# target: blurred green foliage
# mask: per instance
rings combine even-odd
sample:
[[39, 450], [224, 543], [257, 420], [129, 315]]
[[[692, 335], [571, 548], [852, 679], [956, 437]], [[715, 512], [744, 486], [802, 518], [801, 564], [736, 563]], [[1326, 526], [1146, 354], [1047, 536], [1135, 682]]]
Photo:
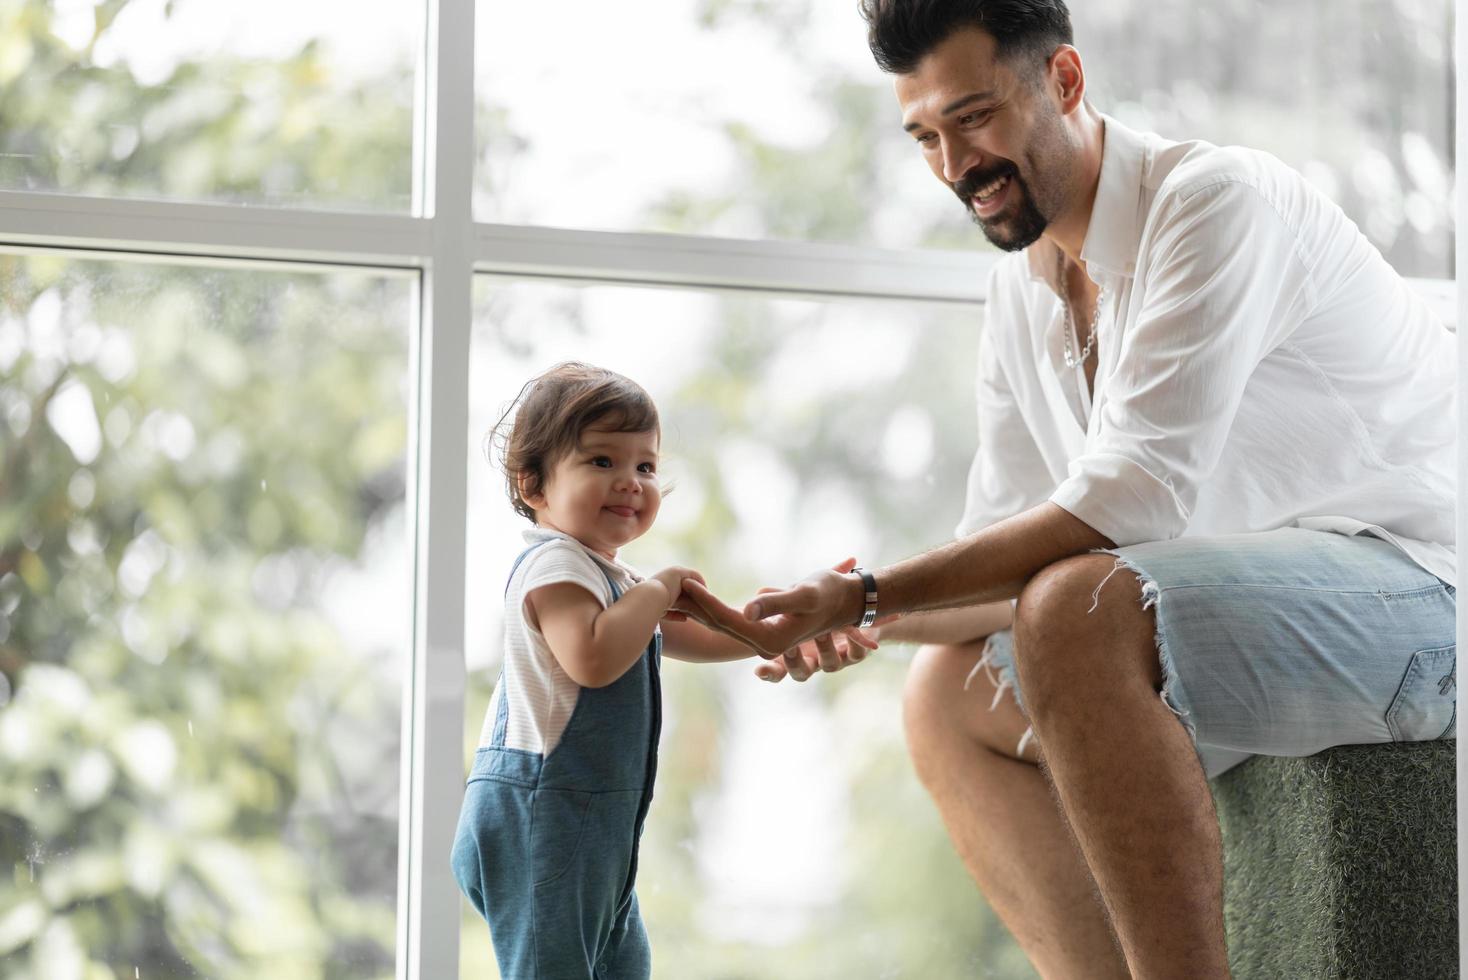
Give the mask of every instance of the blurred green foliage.
[[0, 711], [0, 751], [8, 776], [0, 790], [0, 864], [13, 870], [0, 887], [0, 951], [8, 977], [120, 976], [347, 977], [391, 975], [394, 932], [398, 686], [371, 657], [403, 639], [377, 636], [372, 650], [352, 646], [320, 602], [322, 586], [366, 552], [367, 537], [403, 504], [409, 282], [357, 273], [328, 276], [32, 256], [0, 256], [0, 487], [0, 666], [14, 695]]
[[[7, 777], [0, 789], [0, 975], [38, 980], [90, 977], [390, 977], [395, 938], [400, 667], [405, 634], [348, 637], [322, 597], [374, 554], [406, 565], [404, 502], [411, 280], [398, 276], [103, 260], [57, 254], [0, 256], [0, 694], [0, 754]], [[160, 85], [139, 84], [124, 67], [96, 68], [90, 55], [127, 3], [98, 5], [92, 42], [77, 50], [54, 34], [51, 4], [0, 2], [0, 181], [9, 187], [335, 206], [405, 207], [410, 174], [411, 73], [388, 69], [377, 83], [343, 92], [324, 84], [320, 49], [311, 44], [275, 65], [224, 57], [178, 65]]]
[[[79, 47], [58, 35], [58, 5], [40, 0], [3, 0], [0, 9], [0, 186], [17, 189], [334, 209], [407, 212], [411, 194], [413, 66], [385, 64], [378, 76], [346, 82], [336, 75], [320, 41], [309, 41], [299, 50], [275, 59], [246, 58], [218, 52], [201, 61], [181, 61], [156, 85], [139, 82], [124, 59], [98, 57], [127, 7], [154, 7], [134, 0], [101, 0], [94, 9], [92, 37]], [[170, 0], [169, 15], [180, 5], [198, 0]]]

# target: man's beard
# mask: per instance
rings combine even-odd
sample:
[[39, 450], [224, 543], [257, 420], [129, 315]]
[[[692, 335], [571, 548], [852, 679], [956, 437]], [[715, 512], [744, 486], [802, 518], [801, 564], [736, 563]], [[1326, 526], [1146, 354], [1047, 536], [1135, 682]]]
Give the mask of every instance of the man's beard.
[[[952, 186], [954, 191], [990, 243], [1005, 251], [1017, 251], [1026, 248], [1039, 239], [1048, 226], [1049, 220], [1037, 207], [1027, 186], [1014, 164], [1007, 161], [984, 170], [972, 170]], [[972, 198], [977, 190], [1004, 176], [1010, 177], [1010, 190], [1017, 193], [1017, 200], [1005, 209], [1015, 212], [1012, 217], [1005, 217], [1001, 214], [990, 220], [980, 218], [974, 208]]]

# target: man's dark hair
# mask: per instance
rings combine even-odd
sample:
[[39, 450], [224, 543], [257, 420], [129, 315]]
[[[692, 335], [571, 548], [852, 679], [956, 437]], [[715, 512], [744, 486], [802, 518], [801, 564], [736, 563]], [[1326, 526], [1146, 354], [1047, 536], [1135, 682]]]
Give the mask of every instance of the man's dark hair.
[[554, 465], [579, 447], [583, 431], [597, 424], [616, 432], [660, 432], [659, 414], [651, 398], [641, 386], [618, 373], [579, 362], [563, 362], [527, 383], [490, 433], [489, 442], [500, 446], [500, 461], [506, 477], [508, 494], [515, 511], [535, 523], [535, 511], [524, 498], [543, 493]]
[[976, 26], [995, 39], [998, 58], [1010, 61], [1032, 57], [1043, 61], [1059, 45], [1073, 43], [1073, 33], [1065, 0], [860, 0], [859, 8], [869, 27], [868, 42], [879, 68], [891, 74], [910, 74], [922, 59], [957, 30]]

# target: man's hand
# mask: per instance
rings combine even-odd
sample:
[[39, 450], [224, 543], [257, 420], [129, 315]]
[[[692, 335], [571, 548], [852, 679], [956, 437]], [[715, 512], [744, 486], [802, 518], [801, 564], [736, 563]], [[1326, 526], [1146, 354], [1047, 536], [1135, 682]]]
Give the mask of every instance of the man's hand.
[[825, 569], [815, 573], [788, 589], [763, 593], [746, 605], [741, 614], [720, 601], [700, 583], [684, 582], [684, 591], [725, 631], [741, 636], [756, 652], [767, 659], [773, 658], [805, 641], [852, 625], [860, 618], [864, 601], [864, 590], [860, 580], [835, 569]]
[[796, 681], [804, 681], [818, 671], [833, 672], [864, 660], [870, 651], [877, 649], [880, 629], [876, 627], [866, 630], [848, 626], [835, 634], [826, 634], [813, 640], [804, 642], [781, 656], [759, 665], [754, 672], [759, 679], [776, 683], [788, 677]]
[[867, 633], [848, 625], [803, 636], [789, 645], [781, 645], [782, 630], [788, 631], [792, 625], [791, 617], [779, 612], [791, 594], [800, 594], [812, 581], [821, 577], [854, 583], [857, 589], [857, 602], [861, 602], [860, 583], [846, 575], [855, 565], [855, 558], [848, 558], [828, 571], [818, 573], [789, 590], [762, 589], [759, 598], [749, 604], [770, 603], [762, 612], [777, 615], [776, 619], [764, 622], [753, 621], [745, 614], [726, 605], [699, 583], [686, 583], [678, 608], [709, 627], [739, 639], [761, 656], [774, 662], [760, 667], [756, 672], [762, 679], [777, 681], [788, 675], [799, 681], [805, 680], [816, 670], [833, 672], [864, 658], [867, 651], [877, 647], [875, 633]]

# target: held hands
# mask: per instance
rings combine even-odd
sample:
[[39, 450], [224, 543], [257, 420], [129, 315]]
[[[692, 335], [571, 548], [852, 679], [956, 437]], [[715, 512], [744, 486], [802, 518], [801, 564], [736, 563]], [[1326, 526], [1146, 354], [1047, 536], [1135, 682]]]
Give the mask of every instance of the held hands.
[[685, 580], [675, 609], [715, 630], [735, 637], [771, 663], [759, 665], [756, 676], [775, 683], [787, 676], [803, 682], [817, 670], [831, 673], [862, 659], [878, 646], [879, 629], [861, 630], [850, 624], [858, 620], [864, 599], [860, 581], [847, 574], [855, 565], [855, 559], [847, 559], [833, 568], [815, 573], [786, 590], [764, 589], [742, 612], [726, 605], [708, 590], [702, 578]]
[[691, 568], [675, 565], [663, 569], [650, 577], [666, 587], [669, 597], [668, 617], [677, 620], [689, 618], [684, 610], [680, 608], [680, 598], [683, 593], [683, 582], [692, 581], [700, 585], [705, 584], [705, 580], [701, 573]]

